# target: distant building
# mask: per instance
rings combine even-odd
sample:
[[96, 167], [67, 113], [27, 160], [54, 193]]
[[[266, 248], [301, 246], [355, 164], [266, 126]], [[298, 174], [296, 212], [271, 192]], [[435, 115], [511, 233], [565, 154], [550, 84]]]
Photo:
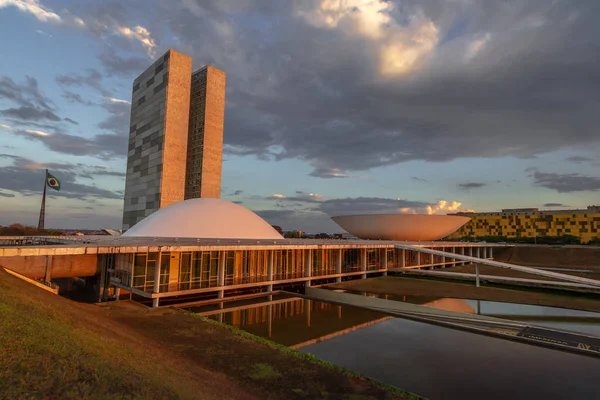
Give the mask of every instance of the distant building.
[[220, 197], [223, 129], [225, 98], [225, 72], [209, 66], [192, 73], [192, 58], [170, 49], [133, 81], [133, 86], [123, 218], [123, 230], [128, 229], [159, 209], [188, 198], [207, 197]]
[[503, 236], [509, 238], [516, 238], [572, 235], [580, 238], [583, 244], [600, 238], [600, 206], [590, 206], [585, 209], [563, 210], [539, 210], [535, 208], [519, 209], [505, 209], [500, 212], [462, 213], [452, 214], [471, 217], [471, 221], [449, 236], [451, 238], [486, 236]]

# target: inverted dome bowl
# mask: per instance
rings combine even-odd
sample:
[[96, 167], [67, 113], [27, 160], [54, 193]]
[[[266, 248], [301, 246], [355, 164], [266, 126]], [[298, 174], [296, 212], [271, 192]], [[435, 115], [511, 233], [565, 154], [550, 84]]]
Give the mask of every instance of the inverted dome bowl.
[[345, 230], [351, 234], [361, 239], [382, 240], [405, 241], [430, 241], [442, 239], [454, 232], [469, 221], [470, 217], [441, 215], [395, 214], [366, 214], [362, 215], [356, 215], [336, 216], [331, 218]]
[[172, 204], [153, 213], [129, 229], [123, 236], [130, 237], [168, 237], [191, 238], [224, 239], [284, 239], [281, 235], [268, 223], [255, 213], [237, 204], [225, 200], [210, 198], [200, 198], [187, 200]]

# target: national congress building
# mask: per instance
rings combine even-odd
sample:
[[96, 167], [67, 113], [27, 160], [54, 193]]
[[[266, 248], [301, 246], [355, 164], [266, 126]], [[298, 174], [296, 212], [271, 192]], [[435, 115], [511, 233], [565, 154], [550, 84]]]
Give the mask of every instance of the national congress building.
[[220, 198], [226, 73], [209, 65], [192, 72], [192, 58], [170, 49], [134, 80], [133, 86], [123, 218], [123, 229], [126, 230], [159, 209], [186, 199], [199, 198]]

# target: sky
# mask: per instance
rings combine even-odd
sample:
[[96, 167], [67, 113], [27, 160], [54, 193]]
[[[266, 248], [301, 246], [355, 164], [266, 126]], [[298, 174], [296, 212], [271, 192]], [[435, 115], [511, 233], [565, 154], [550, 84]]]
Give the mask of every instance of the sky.
[[342, 231], [328, 216], [369, 213], [450, 213], [463, 210], [496, 211], [503, 208], [536, 207], [543, 209], [580, 208], [600, 203], [600, 23], [600, 3], [596, 0], [141, 0], [119, 1], [81, 0], [0, 0], [0, 224], [37, 224], [46, 167], [61, 181], [61, 191], [48, 190], [45, 226], [53, 228], [121, 228], [132, 80], [170, 47], [192, 57], [195, 69], [209, 64], [227, 72], [222, 198], [244, 205], [285, 230], [298, 229], [313, 233]]

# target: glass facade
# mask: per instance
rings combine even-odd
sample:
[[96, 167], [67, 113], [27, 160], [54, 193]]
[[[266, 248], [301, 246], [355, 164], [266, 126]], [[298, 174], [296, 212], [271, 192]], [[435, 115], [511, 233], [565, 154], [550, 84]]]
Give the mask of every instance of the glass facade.
[[160, 206], [160, 193], [162, 173], [162, 164], [167, 93], [167, 88], [169, 80], [169, 52], [160, 58], [134, 81], [132, 96], [129, 140], [123, 220], [123, 229], [127, 229], [157, 210]]
[[[130, 287], [146, 293], [171, 293], [205, 289], [209, 290], [242, 289], [241, 285], [261, 286], [308, 282], [340, 278], [337, 267], [341, 266], [341, 275], [351, 276], [377, 272], [394, 268], [452, 264], [461, 261], [453, 261], [451, 257], [436, 256], [416, 250], [392, 248], [298, 248], [267, 250], [263, 249], [249, 250], [211, 250], [168, 252], [140, 252], [132, 254], [115, 254], [111, 279], [125, 288]], [[476, 248], [460, 247], [440, 248], [438, 249], [450, 253], [478, 256]]]

